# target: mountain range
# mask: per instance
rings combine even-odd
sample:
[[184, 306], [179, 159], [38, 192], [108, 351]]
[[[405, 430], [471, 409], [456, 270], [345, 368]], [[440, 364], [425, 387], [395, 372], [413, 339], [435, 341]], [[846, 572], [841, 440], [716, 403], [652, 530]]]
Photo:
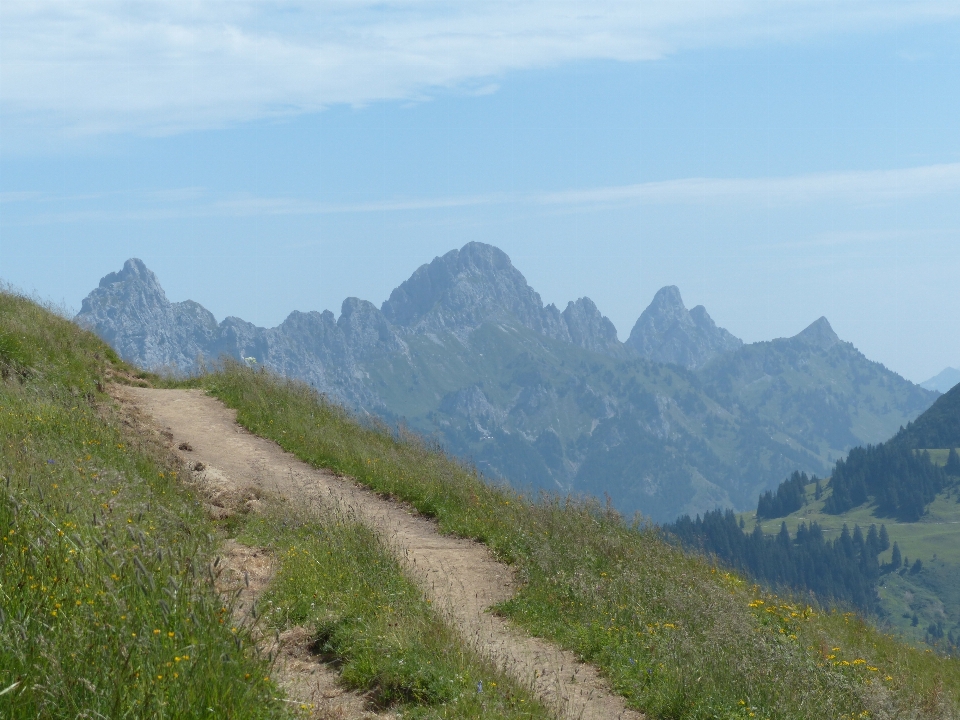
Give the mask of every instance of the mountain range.
[[434, 436], [451, 452], [470, 459], [486, 474], [525, 488], [606, 497], [621, 511], [663, 520], [720, 507], [745, 509], [794, 470], [823, 474], [852, 446], [883, 441], [931, 405], [939, 393], [920, 388], [867, 358], [837, 336], [823, 317], [794, 337], [747, 345], [716, 324], [702, 306], [687, 310], [677, 287], [663, 287], [640, 316], [625, 343], [619, 341], [616, 329], [588, 297], [569, 302], [563, 310], [544, 304], [504, 252], [487, 244], [471, 243], [418, 268], [379, 308], [366, 300], [347, 298], [338, 318], [331, 312], [293, 312], [276, 328], [261, 328], [233, 316], [219, 322], [195, 301], [169, 302], [155, 275], [138, 259], [127, 260], [120, 272], [108, 274], [84, 301], [76, 321], [95, 330], [127, 360], [146, 368], [189, 373], [217, 357], [255, 358], [258, 364], [306, 382], [338, 402]]

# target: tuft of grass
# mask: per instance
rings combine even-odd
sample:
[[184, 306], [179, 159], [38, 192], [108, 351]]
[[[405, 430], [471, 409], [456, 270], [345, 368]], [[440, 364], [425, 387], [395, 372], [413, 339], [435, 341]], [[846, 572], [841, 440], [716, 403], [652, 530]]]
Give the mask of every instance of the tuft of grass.
[[213, 530], [191, 495], [178, 482], [174, 464], [119, 419], [103, 389], [107, 367], [123, 368], [115, 353], [94, 336], [21, 296], [0, 292], [0, 650], [0, 716], [15, 718], [90, 717], [202, 717], [265, 718], [286, 717], [265, 662], [256, 657], [249, 636], [235, 637], [222, 621], [228, 611], [214, 590], [207, 563], [214, 548]]
[[490, 485], [474, 469], [448, 457], [413, 434], [358, 420], [305, 385], [228, 363], [223, 368], [193, 381], [238, 410], [238, 421], [253, 432], [272, 439], [307, 462], [347, 474], [379, 492], [407, 501], [423, 514], [437, 519], [441, 531], [486, 542], [501, 559], [516, 566], [523, 583], [516, 596], [499, 610], [530, 631], [554, 641], [598, 665], [629, 704], [655, 718], [756, 718], [889, 717], [952, 717], [960, 708], [960, 663], [914, 649], [882, 633], [856, 615], [821, 611], [796, 598], [778, 597], [664, 543], [656, 529], [639, 524], [627, 526], [612, 510], [597, 505], [546, 497], [534, 504], [507, 488]]
[[529, 690], [515, 683], [490, 662], [479, 659], [446, 624], [373, 531], [348, 518], [326, 515], [315, 517], [294, 514], [285, 505], [265, 515], [247, 515], [238, 537], [242, 543], [270, 548], [280, 567], [266, 594], [258, 602], [266, 624], [281, 631], [295, 625], [310, 628], [315, 636], [314, 652], [338, 665], [344, 685], [369, 694], [374, 705], [380, 708], [396, 707], [407, 718], [465, 718], [544, 719], [554, 716], [535, 700]]

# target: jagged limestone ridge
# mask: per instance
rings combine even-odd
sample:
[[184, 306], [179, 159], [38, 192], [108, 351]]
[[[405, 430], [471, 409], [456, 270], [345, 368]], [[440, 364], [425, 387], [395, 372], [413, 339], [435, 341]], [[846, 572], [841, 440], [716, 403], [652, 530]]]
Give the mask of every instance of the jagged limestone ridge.
[[718, 355], [737, 350], [743, 345], [742, 341], [724, 329], [717, 326], [702, 305], [688, 311], [683, 303], [679, 289], [675, 286], [667, 286], [658, 291], [651, 303], [643, 312], [631, 332], [626, 344], [644, 357], [660, 362], [676, 364], [691, 369], [701, 367]]

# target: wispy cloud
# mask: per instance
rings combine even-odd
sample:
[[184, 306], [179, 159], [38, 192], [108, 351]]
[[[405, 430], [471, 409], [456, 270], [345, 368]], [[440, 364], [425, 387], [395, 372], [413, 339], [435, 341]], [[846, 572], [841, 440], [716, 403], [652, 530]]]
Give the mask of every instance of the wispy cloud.
[[793, 176], [736, 179], [694, 178], [541, 194], [531, 199], [547, 204], [619, 204], [632, 202], [698, 204], [732, 201], [746, 201], [758, 205], [794, 205], [827, 200], [857, 203], [871, 203], [886, 200], [960, 192], [960, 162], [903, 169], [824, 173]]
[[601, 59], [620, 61], [653, 60], [687, 48], [762, 42], [792, 42], [823, 33], [861, 32], [960, 16], [957, 2], [880, 0], [865, 2], [808, 0], [717, 2], [713, 0], [591, 0], [572, 0], [450, 3], [409, 0], [265, 3], [234, 0], [182, 3], [160, 2], [63, 2], [59, 0], [5, 0], [0, 6], [0, 108], [9, 145], [11, 131], [168, 133], [314, 111], [336, 104], [360, 105], [377, 101], [422, 99], [438, 88], [475, 87], [477, 92], [494, 91], [497, 78], [512, 70], [549, 67], [576, 60]]
[[743, 208], [800, 206], [811, 204], [840, 203], [851, 206], [960, 195], [960, 163], [889, 170], [823, 173], [783, 177], [745, 178], [695, 178], [550, 192], [499, 193], [413, 198], [396, 198], [348, 203], [332, 203], [313, 197], [257, 196], [245, 193], [222, 195], [197, 187], [130, 193], [109, 193], [80, 196], [59, 196], [17, 191], [0, 195], [0, 203], [8, 206], [6, 223], [60, 223], [127, 220], [158, 220], [185, 217], [240, 217], [357, 214], [439, 211], [485, 206], [551, 207], [584, 212], [615, 207], [669, 205], [706, 207], [718, 205]]

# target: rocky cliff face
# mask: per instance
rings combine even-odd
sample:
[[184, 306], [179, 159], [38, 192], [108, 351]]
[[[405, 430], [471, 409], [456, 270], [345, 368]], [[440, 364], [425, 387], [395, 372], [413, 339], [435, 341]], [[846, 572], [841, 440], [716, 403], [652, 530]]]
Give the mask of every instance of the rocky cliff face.
[[211, 313], [191, 300], [171, 304], [153, 273], [138, 259], [128, 260], [120, 272], [108, 274], [84, 301], [76, 321], [94, 329], [127, 360], [148, 369], [164, 369], [182, 373], [194, 373], [203, 361], [212, 362], [223, 356], [239, 359], [250, 357], [281, 373], [306, 380], [325, 393], [355, 407], [383, 408], [381, 400], [366, 384], [363, 365], [384, 356], [408, 353], [406, 337], [450, 334], [464, 342], [476, 328], [487, 322], [517, 323], [537, 333], [595, 351], [615, 355], [625, 353], [613, 325], [587, 297], [570, 303], [561, 314], [554, 305], [544, 307], [540, 298], [502, 250], [480, 243], [471, 243], [421, 266], [379, 309], [368, 301], [349, 297], [343, 302], [339, 319], [329, 312], [294, 312], [277, 328], [261, 328], [233, 316], [218, 324]]
[[644, 310], [625, 344], [645, 357], [658, 362], [670, 363], [693, 369], [701, 367], [718, 355], [737, 350], [743, 345], [742, 341], [714, 323], [703, 306], [698, 306], [689, 312], [684, 305], [678, 287], [668, 286], [658, 291], [650, 305]]
[[484, 323], [502, 321], [519, 324], [543, 335], [589, 349], [618, 355], [624, 351], [612, 322], [601, 314], [589, 297], [572, 301], [562, 313], [553, 305], [544, 306], [540, 297], [527, 283], [524, 277], [512, 264], [508, 256], [496, 247], [474, 242], [439, 257], [417, 269], [411, 277], [392, 292], [381, 308], [384, 317], [402, 332], [420, 334], [441, 334], [447, 331], [462, 339]]
[[507, 255], [495, 247], [478, 243], [470, 243], [459, 250], [453, 250], [416, 270], [410, 278], [393, 291], [381, 309], [387, 320], [396, 326], [424, 333], [467, 333], [483, 323], [508, 317], [541, 333], [551, 325], [550, 320], [545, 317], [540, 297], [526, 282], [525, 278], [513, 267]]
[[155, 276], [139, 259], [129, 259], [119, 272], [107, 274], [84, 301], [76, 320], [94, 329], [124, 357], [144, 367], [182, 369], [197, 367], [198, 358], [207, 355], [220, 330], [212, 314], [193, 301], [170, 303]]
[[833, 329], [828, 321], [825, 317], [821, 317], [791, 339], [795, 345], [804, 345], [823, 350], [828, 350], [837, 344], [842, 342]]

